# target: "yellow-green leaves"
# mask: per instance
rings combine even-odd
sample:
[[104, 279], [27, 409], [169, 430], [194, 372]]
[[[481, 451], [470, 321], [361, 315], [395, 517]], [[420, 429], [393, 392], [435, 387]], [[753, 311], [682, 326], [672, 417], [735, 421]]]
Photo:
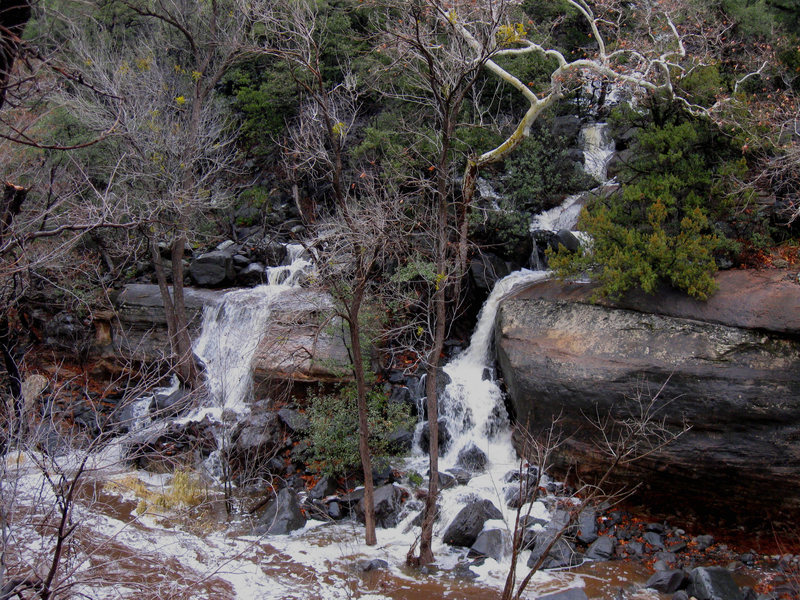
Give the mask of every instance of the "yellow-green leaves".
[[496, 35], [497, 39], [497, 43], [501, 46], [508, 46], [521, 41], [524, 40], [528, 33], [521, 22], [516, 24], [502, 25], [498, 28]]

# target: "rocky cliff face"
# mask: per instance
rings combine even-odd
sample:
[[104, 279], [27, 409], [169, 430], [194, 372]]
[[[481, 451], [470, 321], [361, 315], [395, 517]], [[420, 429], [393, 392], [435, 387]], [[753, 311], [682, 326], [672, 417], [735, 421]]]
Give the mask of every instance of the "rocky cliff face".
[[732, 272], [720, 274], [720, 292], [705, 304], [666, 291], [654, 297], [630, 297], [623, 305], [591, 305], [592, 286], [551, 282], [535, 285], [503, 302], [497, 316], [496, 341], [499, 362], [518, 421], [535, 433], [559, 414], [569, 439], [557, 456], [561, 467], [574, 466], [579, 477], [599, 474], [606, 459], [597, 450], [598, 432], [588, 424], [587, 415], [630, 417], [638, 412], [637, 397], [650, 398], [666, 383], [660, 397], [667, 426], [678, 432], [685, 421], [692, 428], [671, 444], [620, 472], [616, 484], [639, 485], [638, 497], [653, 506], [675, 512], [759, 523], [800, 517], [800, 289], [795, 274], [775, 271], [767, 273]]

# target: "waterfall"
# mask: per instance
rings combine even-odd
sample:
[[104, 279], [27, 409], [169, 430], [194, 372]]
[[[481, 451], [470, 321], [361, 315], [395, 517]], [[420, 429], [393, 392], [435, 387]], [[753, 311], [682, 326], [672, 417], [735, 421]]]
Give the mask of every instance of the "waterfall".
[[440, 415], [444, 419], [451, 438], [451, 446], [442, 460], [444, 466], [453, 466], [461, 449], [473, 443], [485, 453], [491, 462], [506, 469], [516, 464], [517, 458], [512, 446], [508, 420], [503, 401], [503, 394], [492, 374], [493, 358], [491, 352], [495, 317], [501, 300], [521, 285], [546, 279], [550, 274], [545, 271], [520, 270], [498, 281], [482, 308], [468, 348], [443, 368], [451, 379], [440, 401]]
[[302, 245], [290, 243], [287, 247], [287, 258], [281, 266], [267, 268], [267, 284], [248, 289], [241, 289], [228, 292], [215, 304], [204, 308], [201, 332], [193, 347], [194, 352], [205, 365], [207, 400], [205, 406], [183, 420], [199, 420], [210, 414], [215, 420], [222, 420], [222, 411], [231, 411], [240, 414], [247, 413], [247, 402], [252, 399], [252, 384], [251, 361], [264, 334], [275, 300], [287, 291], [297, 287], [312, 264]]
[[579, 193], [567, 197], [562, 204], [538, 214], [532, 218], [530, 228], [531, 232], [542, 230], [549, 231], [558, 231], [563, 229], [572, 230], [576, 227], [579, 214], [583, 206], [584, 193]]
[[584, 154], [584, 171], [601, 182], [607, 181], [607, 166], [615, 150], [614, 140], [608, 137], [608, 123], [591, 123], [586, 125], [581, 129], [580, 138]]

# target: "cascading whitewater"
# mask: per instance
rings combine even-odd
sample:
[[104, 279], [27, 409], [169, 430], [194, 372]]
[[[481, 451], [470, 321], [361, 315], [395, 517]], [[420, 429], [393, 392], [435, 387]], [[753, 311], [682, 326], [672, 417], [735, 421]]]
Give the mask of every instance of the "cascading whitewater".
[[220, 421], [224, 410], [242, 414], [247, 411], [247, 402], [252, 394], [251, 361], [266, 328], [275, 300], [287, 291], [298, 287], [303, 276], [313, 264], [305, 257], [303, 245], [287, 245], [287, 264], [266, 269], [268, 284], [249, 289], [234, 290], [224, 295], [219, 302], [204, 309], [201, 332], [194, 345], [194, 352], [205, 364], [207, 399], [205, 406], [186, 420], [198, 420], [209, 414]]
[[468, 348], [443, 368], [451, 380], [440, 402], [440, 415], [444, 419], [451, 438], [451, 447], [443, 459], [443, 466], [453, 466], [460, 449], [473, 443], [485, 452], [490, 461], [506, 468], [516, 464], [517, 458], [512, 446], [507, 414], [504, 406], [502, 392], [491, 374], [491, 352], [494, 321], [500, 301], [518, 286], [546, 279], [550, 274], [545, 271], [522, 270], [511, 274], [496, 283], [492, 292], [482, 308]]
[[584, 156], [584, 171], [601, 182], [607, 181], [607, 170], [608, 164], [615, 150], [615, 144], [608, 134], [608, 125], [604, 123], [591, 123], [586, 125], [581, 129], [580, 138]]

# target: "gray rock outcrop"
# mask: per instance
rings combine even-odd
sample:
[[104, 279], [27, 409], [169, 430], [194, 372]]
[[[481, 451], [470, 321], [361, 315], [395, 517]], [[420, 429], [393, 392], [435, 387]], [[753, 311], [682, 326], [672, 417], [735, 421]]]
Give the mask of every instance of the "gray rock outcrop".
[[685, 422], [692, 428], [672, 443], [616, 474], [618, 483], [640, 483], [639, 498], [649, 503], [704, 515], [741, 520], [742, 515], [764, 522], [800, 515], [800, 289], [795, 274], [780, 271], [762, 272], [736, 271], [719, 274], [719, 290], [706, 304], [667, 290], [654, 296], [632, 295], [618, 305], [589, 303], [594, 286], [551, 281], [530, 287], [503, 302], [497, 315], [495, 336], [498, 358], [517, 420], [533, 430], [549, 426], [553, 417], [561, 414], [563, 426], [571, 437], [558, 453], [561, 466], [578, 465], [581, 477], [600, 474], [605, 463], [596, 451], [597, 433], [587, 425], [585, 414], [629, 418], [639, 411], [638, 397], [648, 401], [663, 386], [658, 405], [669, 429], [678, 433]]

